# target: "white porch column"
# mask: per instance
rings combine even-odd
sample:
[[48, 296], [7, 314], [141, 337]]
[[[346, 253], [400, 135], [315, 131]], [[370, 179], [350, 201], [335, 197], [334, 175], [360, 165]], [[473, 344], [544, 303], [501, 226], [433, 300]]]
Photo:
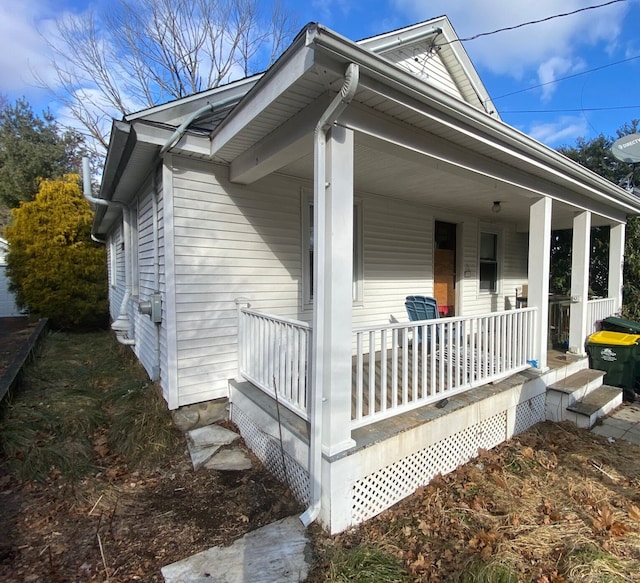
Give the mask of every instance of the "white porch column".
[[622, 306], [623, 270], [625, 242], [625, 223], [611, 226], [610, 231], [609, 258], [608, 298], [615, 298], [615, 312], [619, 311]]
[[535, 326], [534, 353], [533, 358], [537, 360], [539, 369], [543, 371], [547, 369], [548, 310], [549, 275], [550, 269], [550, 247], [551, 225], [552, 202], [550, 198], [545, 197], [532, 203], [530, 207], [529, 234], [528, 283], [528, 306], [537, 308]]
[[[325, 454], [332, 455], [352, 447], [355, 443], [351, 437], [352, 315], [353, 273], [353, 210], [354, 200], [353, 185], [354, 145], [353, 132], [340, 127], [333, 127], [328, 134], [326, 153], [326, 185], [323, 208], [321, 199], [313, 202], [316, 215], [315, 249], [318, 269], [314, 297], [314, 321], [319, 322], [324, 332], [317, 340], [313, 366], [322, 367], [323, 397], [322, 448]], [[324, 218], [317, 215], [324, 212]]]
[[576, 214], [573, 220], [572, 262], [571, 277], [571, 297], [570, 314], [569, 353], [581, 356], [586, 355], [584, 344], [590, 327], [593, 323], [587, 323], [587, 311], [590, 251], [591, 212], [586, 211]]

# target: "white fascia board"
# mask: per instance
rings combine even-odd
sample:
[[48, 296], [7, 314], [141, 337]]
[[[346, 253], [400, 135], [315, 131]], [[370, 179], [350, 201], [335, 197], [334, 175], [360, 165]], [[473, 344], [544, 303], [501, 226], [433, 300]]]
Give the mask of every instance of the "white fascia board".
[[476, 182], [491, 183], [498, 182], [518, 188], [532, 198], [547, 197], [569, 203], [578, 209], [589, 210], [614, 221], [624, 221], [625, 214], [597, 200], [590, 200], [587, 208], [584, 203], [574, 192], [506, 164], [493, 160], [434, 135], [416, 131], [416, 129], [402, 122], [386, 118], [363, 106], [352, 104], [340, 117], [338, 124], [370, 137], [380, 140], [379, 149], [388, 153], [445, 171], [471, 179]]
[[392, 51], [403, 45], [407, 45], [433, 38], [441, 32], [443, 22], [449, 20], [444, 16], [434, 19], [371, 37], [357, 41], [357, 44], [375, 53], [384, 54], [385, 52]]
[[[142, 120], [132, 124], [138, 141], [163, 147], [167, 141], [175, 132], [175, 128], [171, 127], [162, 127], [154, 124], [146, 123]], [[171, 148], [172, 152], [177, 153], [195, 154], [208, 157], [210, 152], [210, 143], [209, 136], [201, 133], [191, 132], [187, 131], [173, 148]]]
[[408, 97], [428, 107], [420, 110], [423, 114], [427, 109], [433, 113], [432, 117], [475, 140], [507, 153], [511, 156], [544, 169], [549, 175], [549, 180], [561, 180], [594, 197], [599, 198], [630, 215], [640, 214], [640, 199], [631, 195], [616, 185], [512, 127], [420, 80], [407, 72], [325, 28], [318, 25], [308, 35], [312, 44], [319, 50], [325, 51], [339, 62], [346, 63], [353, 62], [359, 64], [363, 73], [380, 81], [379, 87], [393, 88], [404, 100]]
[[130, 122], [142, 119], [149, 121], [179, 125], [180, 120], [207, 103], [214, 103], [222, 100], [226, 101], [236, 95], [238, 100], [242, 99], [260, 79], [264, 74], [260, 73], [252, 76], [204, 91], [142, 110], [125, 116], [124, 120]]
[[248, 126], [271, 104], [302, 76], [314, 66], [314, 51], [306, 46], [300, 46], [301, 39], [298, 40], [273, 67], [266, 73], [255, 87], [238, 105], [220, 125], [215, 132], [211, 144], [211, 156], [213, 156], [242, 130]]
[[326, 93], [308, 106], [235, 159], [231, 162], [229, 176], [231, 182], [249, 184], [310, 153], [313, 149], [312, 135], [319, 119], [331, 102], [330, 94]]

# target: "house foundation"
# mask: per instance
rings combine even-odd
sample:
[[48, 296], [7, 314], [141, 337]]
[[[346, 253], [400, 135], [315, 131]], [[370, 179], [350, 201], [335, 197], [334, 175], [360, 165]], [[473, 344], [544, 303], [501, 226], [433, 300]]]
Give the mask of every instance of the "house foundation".
[[321, 477], [310, 477], [308, 470], [308, 424], [247, 382], [232, 381], [230, 385], [231, 419], [238, 426], [245, 441], [270, 471], [290, 486], [294, 496], [303, 504], [308, 504], [311, 479], [322, 479], [322, 504], [319, 519], [324, 528], [334, 534], [370, 519], [430, 482], [436, 475], [448, 473], [477, 456], [479, 449], [490, 449], [546, 419], [546, 394], [548, 386], [587, 367], [587, 360], [562, 361], [562, 365], [542, 373], [525, 372], [447, 399], [446, 403], [426, 406], [352, 431], [355, 447], [332, 456], [323, 455]]

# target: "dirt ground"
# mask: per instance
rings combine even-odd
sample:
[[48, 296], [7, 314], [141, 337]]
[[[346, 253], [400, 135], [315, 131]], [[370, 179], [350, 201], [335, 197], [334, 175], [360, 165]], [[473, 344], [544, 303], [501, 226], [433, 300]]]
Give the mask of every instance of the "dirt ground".
[[301, 510], [283, 486], [261, 470], [258, 463], [255, 470], [243, 472], [194, 472], [184, 452], [157, 469], [130, 474], [113, 459], [102, 459], [103, 471], [83, 481], [72, 490], [54, 475], [47, 483], [21, 483], [0, 471], [0, 580], [10, 583], [109, 581], [113, 583], [135, 581], [163, 581], [160, 571], [161, 567], [213, 546], [229, 544], [247, 532]]
[[[254, 457], [254, 469], [241, 472], [193, 471], [185, 442], [177, 452], [154, 467], [130, 472], [123, 460], [109, 450], [104, 428], [91, 435], [97, 471], [72, 484], [54, 469], [44, 482], [22, 481], [9, 471], [9, 464], [0, 452], [0, 580], [4, 583], [30, 583], [163, 581], [160, 570], [164, 566], [216, 545], [227, 545], [250, 531], [303, 510], [283, 485], [270, 476]], [[0, 332], [0, 375], [22, 342], [31, 333], [33, 326], [23, 321], [0, 322], [4, 326]]]
[[[308, 582], [384, 580], [373, 577], [352, 576], [337, 578], [330, 574], [339, 571], [337, 555], [362, 548], [375, 549], [395, 558], [402, 570], [387, 581], [434, 582], [459, 581], [459, 574], [496, 561], [518, 579], [479, 577], [466, 581], [534, 581], [538, 583], [567, 583], [573, 581], [640, 581], [640, 448], [621, 441], [610, 441], [568, 424], [542, 423], [489, 452], [480, 452], [478, 457], [447, 476], [439, 477], [412, 496], [356, 529], [331, 538], [313, 526], [315, 565]], [[161, 567], [216, 545], [227, 545], [251, 530], [302, 511], [289, 491], [267, 473], [255, 459], [254, 470], [239, 472], [193, 471], [186, 446], [151, 469], [130, 472], [120, 458], [108, 451], [102, 432], [91, 436], [98, 462], [98, 471], [71, 485], [53, 470], [45, 482], [21, 481], [8, 472], [6, 461], [0, 457], [0, 580], [7, 583], [163, 581]]]

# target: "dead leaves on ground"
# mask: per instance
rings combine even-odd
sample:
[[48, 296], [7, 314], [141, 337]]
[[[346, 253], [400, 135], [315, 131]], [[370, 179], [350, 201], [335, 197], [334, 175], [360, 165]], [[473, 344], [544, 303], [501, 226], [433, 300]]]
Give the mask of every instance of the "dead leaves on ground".
[[[448, 475], [438, 476], [415, 494], [357, 529], [357, 537], [382, 543], [403, 559], [413, 581], [427, 582], [448, 581], [452, 573], [463, 573], [478, 561], [490, 564], [501, 558], [517, 579], [542, 583], [563, 583], [572, 579], [558, 567], [577, 545], [591, 545], [611, 554], [637, 573], [640, 568], [640, 495], [637, 486], [640, 475], [640, 450], [629, 453], [629, 444], [610, 444], [595, 440], [590, 433], [571, 427], [545, 423], [490, 451], [480, 450], [476, 458]], [[606, 474], [594, 468], [594, 462], [606, 469]]]

